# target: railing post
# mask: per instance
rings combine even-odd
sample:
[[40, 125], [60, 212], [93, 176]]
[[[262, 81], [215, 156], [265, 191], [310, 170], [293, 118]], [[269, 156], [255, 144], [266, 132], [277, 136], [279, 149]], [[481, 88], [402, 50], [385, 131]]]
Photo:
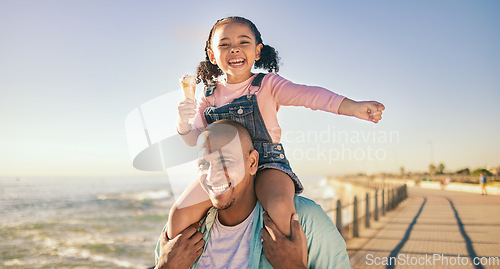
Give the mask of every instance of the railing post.
[[366, 193], [365, 214], [365, 227], [368, 228], [370, 227], [370, 219], [371, 215], [370, 210], [370, 198], [369, 193]]
[[385, 216], [385, 210], [386, 212], [385, 203], [385, 189], [386, 188], [382, 189], [382, 196], [381, 194], [382, 200], [382, 207], [381, 205], [382, 211], [382, 216]]
[[387, 211], [391, 211], [392, 202], [391, 195], [391, 191], [393, 190], [389, 189], [388, 188], [387, 199]]
[[402, 186], [399, 186], [398, 189], [398, 204], [400, 204], [402, 200]]
[[343, 227], [342, 220], [342, 207], [340, 199], [338, 201], [337, 199], [336, 216], [336, 225], [338, 230], [341, 236], [342, 234]]
[[391, 203], [392, 201], [391, 206], [391, 210], [395, 209], [396, 207], [396, 195], [394, 193], [394, 187], [391, 191]]
[[353, 237], [359, 237], [358, 222], [358, 209], [357, 198], [358, 197], [354, 196], [353, 207]]
[[395, 196], [394, 185], [391, 190], [391, 210], [394, 210], [395, 208]]
[[402, 199], [402, 186], [399, 186], [398, 189], [398, 205], [401, 203]]
[[374, 220], [377, 221], [378, 221], [378, 191], [376, 188], [375, 193], [374, 197], [375, 195], [374, 206], [375, 206], [374, 213]]
[[403, 194], [403, 186], [400, 186], [399, 189], [399, 194], [400, 198], [399, 196], [400, 202], [400, 203], [404, 200], [403, 197], [404, 197]]
[[395, 191], [396, 191], [396, 203], [395, 207], [397, 207], [399, 205], [400, 201], [400, 194], [399, 196], [400, 191], [399, 193], [400, 188], [398, 186]]

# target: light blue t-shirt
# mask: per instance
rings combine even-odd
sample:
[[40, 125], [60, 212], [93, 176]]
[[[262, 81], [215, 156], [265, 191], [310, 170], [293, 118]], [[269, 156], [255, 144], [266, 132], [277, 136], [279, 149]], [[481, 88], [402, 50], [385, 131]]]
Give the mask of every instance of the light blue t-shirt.
[[[306, 236], [308, 248], [308, 268], [317, 268], [321, 269], [334, 268], [344, 269], [345, 268], [351, 268], [346, 250], [346, 245], [344, 240], [331, 220], [317, 203], [311, 200], [300, 196], [294, 196], [294, 202], [295, 208], [299, 216], [299, 220]], [[254, 214], [254, 221], [252, 227], [253, 231], [250, 248], [250, 261], [249, 268], [254, 269], [272, 269], [264, 254], [260, 240], [260, 231], [263, 227], [263, 219], [262, 215], [263, 211], [261, 204], [257, 201]], [[211, 208], [208, 212], [206, 217], [202, 220], [202, 224], [199, 230], [203, 235], [205, 242], [209, 242], [210, 232], [215, 221], [216, 213], [216, 209]], [[156, 261], [157, 263], [160, 249], [160, 242], [159, 240], [155, 252]], [[191, 268], [196, 268], [199, 261], [198, 259]], [[163, 231], [165, 233], [166, 226]]]

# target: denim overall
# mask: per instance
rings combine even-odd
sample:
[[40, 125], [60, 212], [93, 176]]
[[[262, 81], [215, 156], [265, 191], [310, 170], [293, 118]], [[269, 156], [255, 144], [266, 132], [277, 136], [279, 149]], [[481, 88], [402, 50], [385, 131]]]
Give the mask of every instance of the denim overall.
[[[268, 168], [276, 169], [282, 171], [290, 176], [295, 186], [295, 193], [298, 194], [303, 191], [303, 187], [297, 176], [292, 170], [286, 157], [281, 143], [273, 143], [271, 137], [268, 132], [261, 114], [259, 108], [255, 93], [260, 90], [262, 80], [265, 74], [261, 73], [256, 75], [251, 83], [248, 94], [235, 99], [229, 103], [218, 107], [213, 106], [205, 109], [203, 114], [208, 125], [218, 120], [227, 119], [235, 121], [243, 125], [249, 132], [255, 149], [259, 154], [259, 163], [258, 171]], [[216, 86], [210, 86], [205, 89], [205, 97], [209, 97], [214, 93]], [[251, 92], [252, 87], [258, 87], [256, 91]]]

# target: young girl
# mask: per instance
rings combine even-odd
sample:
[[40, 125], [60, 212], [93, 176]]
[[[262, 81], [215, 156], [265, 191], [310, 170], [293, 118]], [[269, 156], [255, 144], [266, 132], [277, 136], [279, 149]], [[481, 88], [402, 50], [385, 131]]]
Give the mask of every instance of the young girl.
[[[205, 84], [205, 94], [197, 106], [193, 100], [187, 98], [180, 102], [178, 109], [179, 114], [177, 128], [187, 145], [195, 145], [199, 134], [209, 124], [221, 119], [230, 119], [239, 122], [249, 130], [255, 148], [259, 153], [259, 169], [255, 179], [255, 191], [258, 199], [283, 234], [290, 235], [290, 217], [295, 211], [293, 200], [294, 195], [302, 192], [303, 186], [291, 168], [280, 143], [281, 129], [278, 123], [277, 114], [280, 106], [302, 106], [316, 110], [321, 110], [338, 114], [352, 116], [377, 123], [381, 118], [383, 105], [375, 101], [365, 102], [356, 102], [322, 88], [295, 84], [273, 73], [279, 71], [277, 53], [274, 48], [264, 44], [260, 33], [251, 21], [240, 17], [229, 17], [217, 21], [211, 30], [205, 48], [205, 61], [201, 62], [197, 69], [197, 79]], [[169, 238], [173, 238], [191, 224], [201, 219], [211, 205], [209, 201], [181, 208], [178, 201], [172, 208], [169, 219], [168, 232]], [[266, 69], [270, 74], [256, 74], [251, 72], [254, 67]], [[187, 193], [187, 196], [199, 193], [199, 189]], [[224, 74], [226, 78], [222, 80], [217, 79]], [[194, 117], [193, 124], [188, 122]]]

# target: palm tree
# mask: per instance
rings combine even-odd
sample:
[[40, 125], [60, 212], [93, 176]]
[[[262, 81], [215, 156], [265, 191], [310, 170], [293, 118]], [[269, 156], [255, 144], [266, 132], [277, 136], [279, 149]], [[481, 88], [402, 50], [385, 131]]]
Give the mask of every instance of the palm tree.
[[443, 174], [443, 172], [445, 168], [445, 167], [444, 163], [440, 163], [438, 167], [438, 170], [439, 174]]
[[431, 175], [434, 175], [436, 170], [436, 166], [435, 165], [431, 163], [428, 168], [429, 168], [429, 171]]

